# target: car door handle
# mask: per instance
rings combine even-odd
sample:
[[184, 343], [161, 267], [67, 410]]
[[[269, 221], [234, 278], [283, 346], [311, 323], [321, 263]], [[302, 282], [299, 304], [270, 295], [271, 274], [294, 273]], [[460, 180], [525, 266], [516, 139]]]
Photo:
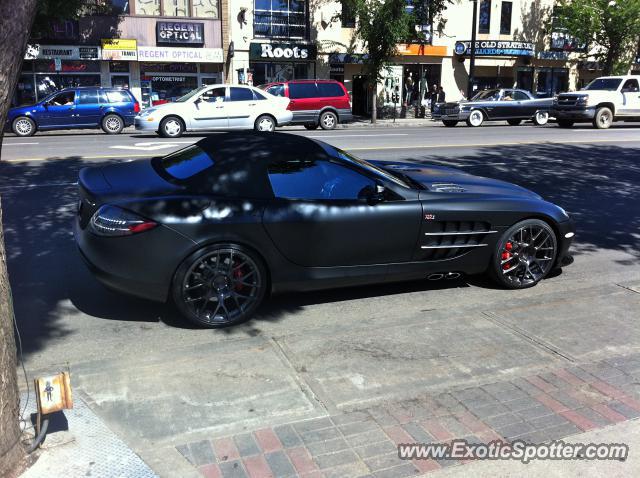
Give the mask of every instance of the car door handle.
[[214, 108], [219, 109], [221, 109], [225, 107], [223, 106], [217, 106]]
[[257, 104], [255, 103], [252, 103], [248, 104], [248, 106], [254, 106]]

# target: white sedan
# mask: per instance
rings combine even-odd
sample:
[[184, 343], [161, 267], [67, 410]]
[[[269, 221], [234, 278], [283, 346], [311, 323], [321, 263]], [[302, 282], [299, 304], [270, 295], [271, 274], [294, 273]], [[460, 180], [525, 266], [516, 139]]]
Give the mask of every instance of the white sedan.
[[258, 131], [273, 131], [276, 127], [289, 123], [292, 119], [292, 111], [287, 109], [289, 102], [288, 98], [274, 96], [264, 91], [249, 86], [239, 85], [209, 85], [194, 90], [173, 102], [145, 109], [135, 118], [135, 130], [154, 131], [163, 137], [178, 138], [186, 131], [242, 129], [254, 129]]

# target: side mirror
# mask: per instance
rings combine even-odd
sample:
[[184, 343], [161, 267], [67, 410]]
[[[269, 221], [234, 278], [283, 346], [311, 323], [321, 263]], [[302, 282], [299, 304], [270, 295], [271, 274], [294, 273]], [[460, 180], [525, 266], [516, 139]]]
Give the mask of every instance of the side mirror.
[[367, 203], [371, 205], [381, 202], [385, 200], [386, 192], [386, 188], [381, 184], [378, 183], [374, 186], [369, 185], [362, 189], [359, 195], [360, 198], [366, 200]]

